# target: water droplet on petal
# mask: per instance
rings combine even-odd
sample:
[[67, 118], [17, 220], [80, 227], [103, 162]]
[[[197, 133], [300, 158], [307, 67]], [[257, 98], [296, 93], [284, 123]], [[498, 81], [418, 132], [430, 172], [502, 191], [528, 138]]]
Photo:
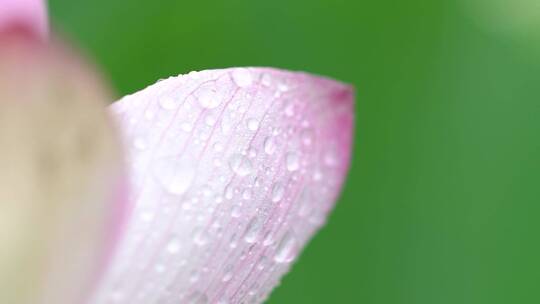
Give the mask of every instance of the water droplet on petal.
[[245, 176], [251, 173], [252, 171], [252, 165], [250, 160], [246, 157], [240, 154], [233, 154], [229, 160], [229, 166], [233, 172], [240, 176]]
[[247, 125], [249, 130], [254, 131], [255, 131], [259, 128], [259, 124], [258, 120], [254, 119], [255, 118], [251, 118], [247, 120]]
[[193, 240], [195, 244], [199, 246], [203, 246], [207, 244], [209, 240], [209, 236], [207, 231], [206, 230], [202, 228], [197, 228], [199, 229], [196, 229], [193, 235]]
[[175, 254], [179, 252], [180, 248], [180, 244], [179, 241], [175, 238], [174, 238], [170, 240], [166, 247], [167, 252], [171, 254]]
[[232, 74], [232, 78], [235, 83], [240, 87], [247, 87], [251, 85], [253, 81], [251, 74], [251, 73], [248, 69], [242, 68], [238, 68], [233, 70]]
[[264, 144], [264, 150], [268, 155], [272, 155], [275, 151], [276, 149], [276, 145], [275, 140], [271, 137], [269, 137], [265, 139]]
[[272, 202], [278, 202], [283, 198], [285, 191], [285, 187], [280, 183], [276, 183], [273, 187], [271, 197]]
[[178, 160], [174, 158], [164, 158], [156, 162], [153, 168], [153, 173], [157, 180], [166, 190], [172, 194], [179, 195], [184, 194], [192, 184], [195, 174], [195, 168], [192, 162], [184, 160]]
[[197, 99], [202, 108], [212, 109], [218, 107], [221, 103], [221, 97], [217, 93], [216, 88], [212, 85], [204, 85], [199, 88], [195, 94]]
[[287, 170], [291, 171], [295, 171], [299, 169], [300, 165], [300, 161], [298, 153], [294, 152], [288, 152], [286, 156], [286, 164]]
[[248, 223], [244, 236], [244, 240], [248, 243], [254, 243], [258, 241], [260, 230], [262, 229], [263, 223], [262, 219], [261, 218], [256, 216]]
[[292, 233], [288, 232], [282, 237], [277, 247], [274, 257], [274, 261], [278, 263], [288, 263], [294, 260], [296, 252], [296, 239]]

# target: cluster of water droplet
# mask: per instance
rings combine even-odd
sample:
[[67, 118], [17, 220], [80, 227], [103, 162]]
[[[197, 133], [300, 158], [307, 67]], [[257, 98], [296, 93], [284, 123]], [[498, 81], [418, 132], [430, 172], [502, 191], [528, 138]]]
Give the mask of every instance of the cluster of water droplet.
[[341, 169], [336, 144], [327, 126], [332, 123], [331, 108], [319, 88], [305, 90], [301, 77], [279, 72], [245, 68], [241, 69], [194, 73], [162, 81], [144, 91], [127, 97], [115, 107], [124, 130], [132, 140], [130, 166], [134, 174], [132, 199], [137, 205], [113, 270], [108, 276], [105, 291], [100, 294], [99, 303], [261, 303], [297, 255], [300, 248], [323, 222], [339, 188]]

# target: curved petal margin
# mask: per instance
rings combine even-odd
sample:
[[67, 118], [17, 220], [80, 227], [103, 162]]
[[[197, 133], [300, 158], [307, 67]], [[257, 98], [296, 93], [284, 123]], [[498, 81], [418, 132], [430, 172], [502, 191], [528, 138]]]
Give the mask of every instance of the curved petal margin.
[[131, 198], [135, 209], [111, 269], [92, 303], [131, 303], [259, 303], [264, 301], [306, 243], [325, 221], [338, 196], [349, 166], [353, 126], [353, 89], [349, 86], [323, 77], [268, 68], [233, 68], [195, 72], [161, 81], [114, 104], [111, 109], [120, 123], [129, 152], [133, 192]]

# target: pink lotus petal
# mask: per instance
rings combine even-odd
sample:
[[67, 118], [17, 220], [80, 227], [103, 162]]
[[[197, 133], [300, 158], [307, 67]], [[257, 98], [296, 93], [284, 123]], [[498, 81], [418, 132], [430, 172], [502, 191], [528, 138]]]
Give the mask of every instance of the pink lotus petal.
[[43, 38], [47, 36], [48, 30], [48, 23], [46, 5], [45, 0], [0, 0], [0, 32], [7, 30], [11, 30], [12, 27], [22, 28]]
[[353, 91], [351, 87], [326, 78], [267, 68], [232, 68], [191, 73], [161, 81], [137, 93], [124, 98], [112, 106], [125, 134], [126, 144], [130, 152], [130, 162], [135, 210], [111, 269], [92, 303], [141, 303], [261, 303], [289, 269], [301, 249], [323, 223], [336, 200], [348, 169], [353, 127]]
[[111, 96], [93, 70], [79, 58], [57, 44], [45, 45], [17, 32], [0, 35], [0, 167], [0, 304], [77, 304], [88, 295], [110, 251], [126, 205], [125, 179], [122, 170], [120, 144], [115, 135], [115, 129], [105, 107]]

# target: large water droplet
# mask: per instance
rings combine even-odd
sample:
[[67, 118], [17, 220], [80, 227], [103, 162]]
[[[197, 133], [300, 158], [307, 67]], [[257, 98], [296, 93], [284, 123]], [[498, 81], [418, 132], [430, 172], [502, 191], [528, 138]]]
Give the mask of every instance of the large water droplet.
[[233, 70], [232, 74], [232, 78], [235, 83], [240, 87], [247, 87], [251, 85], [253, 81], [251, 74], [251, 73], [248, 69], [242, 68], [238, 68]]
[[300, 165], [300, 161], [298, 153], [294, 152], [288, 152], [286, 156], [286, 164], [287, 170], [291, 171], [295, 171], [299, 169]]
[[172, 157], [170, 158], [164, 158], [157, 161], [153, 168], [153, 173], [157, 180], [166, 190], [172, 194], [179, 195], [184, 194], [192, 184], [195, 176], [195, 170], [194, 163], [183, 159], [182, 161]]
[[296, 239], [291, 232], [287, 232], [282, 238], [277, 246], [276, 251], [274, 256], [274, 260], [278, 263], [288, 263], [294, 260], [296, 252]]
[[264, 150], [267, 154], [271, 155], [275, 152], [276, 148], [276, 144], [274, 139], [271, 137], [267, 137], [264, 142]]
[[285, 191], [285, 187], [280, 183], [276, 183], [273, 187], [271, 197], [272, 202], [278, 202], [283, 198]]
[[233, 154], [229, 160], [229, 166], [233, 172], [240, 176], [245, 176], [251, 173], [252, 169], [252, 165], [250, 160], [246, 157], [240, 154]]

